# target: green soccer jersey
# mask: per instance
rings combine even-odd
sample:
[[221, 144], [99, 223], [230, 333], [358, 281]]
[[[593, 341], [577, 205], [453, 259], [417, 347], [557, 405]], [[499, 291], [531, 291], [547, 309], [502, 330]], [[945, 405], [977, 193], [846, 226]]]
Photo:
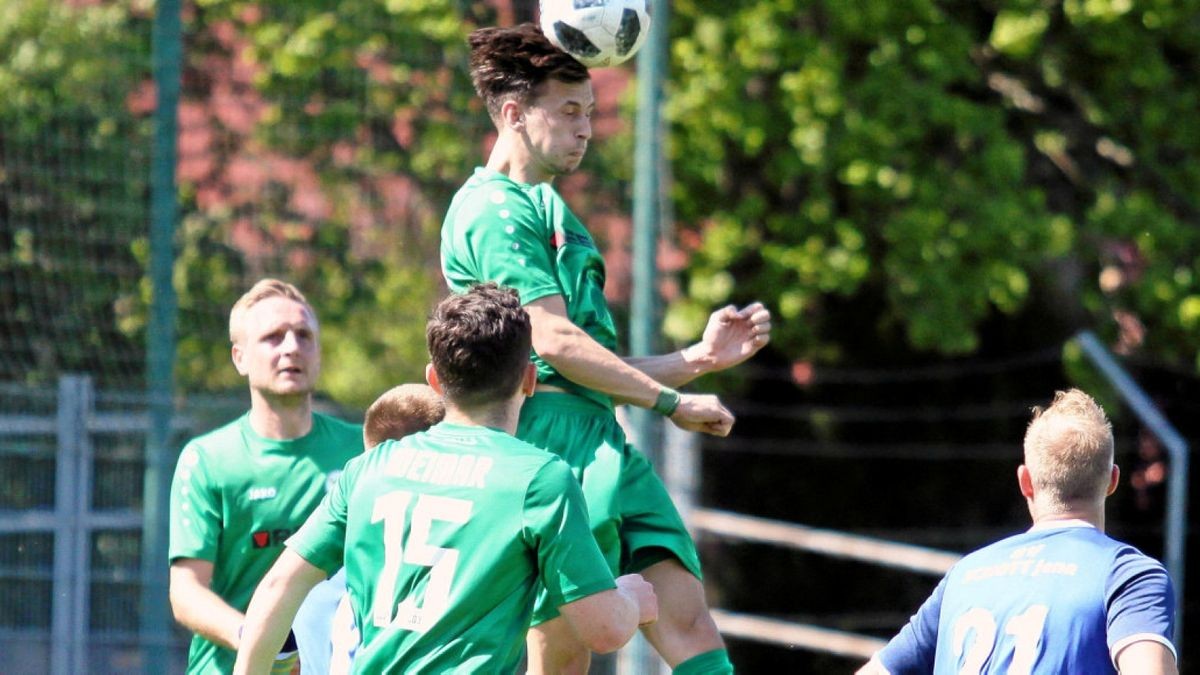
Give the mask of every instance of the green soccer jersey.
[[345, 564], [348, 593], [363, 640], [352, 662], [357, 673], [512, 673], [518, 662], [531, 614], [536, 581], [544, 585], [556, 606], [615, 587], [615, 582], [590, 533], [581, 490], [566, 464], [556, 457], [496, 429], [441, 423], [428, 431], [384, 443], [351, 462], [329, 494], [287, 546], [311, 563], [331, 573]]
[[[452, 291], [463, 292], [472, 284], [490, 280], [519, 291], [522, 304], [556, 294], [563, 296], [569, 319], [604, 347], [614, 352], [617, 347], [616, 328], [604, 295], [605, 263], [590, 234], [549, 183], [531, 185], [515, 182], [504, 174], [479, 167], [454, 197], [444, 220], [441, 241], [441, 259], [444, 277]], [[579, 394], [611, 408], [611, 398], [570, 381], [534, 353], [533, 360], [538, 367], [539, 381]]]
[[[232, 607], [244, 612], [257, 585], [282, 550], [284, 541], [304, 523], [334, 482], [348, 460], [362, 453], [362, 427], [314, 413], [312, 430], [300, 439], [278, 440], [260, 437], [251, 427], [248, 415], [189, 442], [180, 455], [171, 488], [169, 558], [200, 558], [214, 563], [211, 589]], [[187, 673], [232, 673], [235, 653], [196, 635], [190, 647]]]

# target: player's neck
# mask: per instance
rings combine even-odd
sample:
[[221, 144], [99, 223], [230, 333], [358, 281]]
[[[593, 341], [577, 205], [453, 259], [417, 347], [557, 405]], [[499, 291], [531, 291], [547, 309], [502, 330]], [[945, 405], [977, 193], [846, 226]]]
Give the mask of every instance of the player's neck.
[[1067, 521], [1081, 521], [1091, 525], [1103, 533], [1105, 526], [1104, 510], [1102, 504], [1098, 507], [1087, 505], [1071, 504], [1067, 505], [1060, 505], [1053, 508], [1039, 508], [1035, 506], [1031, 509], [1032, 520], [1035, 526], [1044, 526]]
[[444, 419], [446, 423], [468, 426], [476, 426], [493, 428], [502, 430], [511, 435], [515, 435], [519, 412], [519, 406], [514, 406], [510, 403], [481, 406], [474, 408], [460, 408], [448, 400], [444, 402], [446, 409]]
[[486, 168], [506, 175], [515, 182], [533, 185], [545, 182], [552, 182], [553, 176], [546, 174], [538, 169], [532, 158], [519, 139], [510, 134], [501, 133], [489, 156]]
[[252, 429], [259, 435], [265, 438], [283, 440], [299, 438], [309, 433], [312, 428], [312, 405], [311, 394], [282, 397], [273, 397], [252, 389], [251, 394], [252, 400], [249, 421]]

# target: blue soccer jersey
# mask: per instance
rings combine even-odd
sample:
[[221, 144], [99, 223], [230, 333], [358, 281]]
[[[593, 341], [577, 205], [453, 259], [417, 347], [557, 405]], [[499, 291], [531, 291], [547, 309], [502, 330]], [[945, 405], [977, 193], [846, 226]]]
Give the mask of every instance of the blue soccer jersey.
[[1174, 595], [1163, 565], [1132, 547], [1112, 539], [1080, 520], [1039, 526], [969, 554], [956, 564], [899, 634], [878, 655], [879, 661], [894, 675], [913, 673], [984, 673], [996, 675], [1082, 673], [1093, 674], [1116, 673], [1113, 660], [1122, 647], [1140, 640], [1156, 640], [1175, 652], [1171, 641], [1174, 625]]

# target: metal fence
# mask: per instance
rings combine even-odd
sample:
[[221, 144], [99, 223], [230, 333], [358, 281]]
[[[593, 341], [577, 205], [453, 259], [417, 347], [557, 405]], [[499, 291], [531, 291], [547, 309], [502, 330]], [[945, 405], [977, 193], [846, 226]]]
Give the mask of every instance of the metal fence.
[[[143, 525], [144, 446], [149, 424], [145, 394], [97, 391], [91, 376], [61, 375], [55, 389], [0, 384], [0, 655], [0, 674], [25, 675], [75, 673], [125, 673], [141, 668], [145, 649], [140, 636], [141, 556]], [[170, 446], [178, 448], [186, 437], [245, 404], [240, 398], [214, 398], [196, 405], [198, 415], [174, 417]], [[175, 625], [168, 629], [169, 674], [183, 671], [190, 635]]]

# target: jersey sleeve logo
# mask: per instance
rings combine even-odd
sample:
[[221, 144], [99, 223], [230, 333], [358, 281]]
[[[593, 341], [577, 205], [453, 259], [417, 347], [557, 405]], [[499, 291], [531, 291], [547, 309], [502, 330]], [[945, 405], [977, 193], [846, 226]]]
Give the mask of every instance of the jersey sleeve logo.
[[576, 245], [591, 249], [596, 251], [596, 247], [591, 237], [586, 234], [568, 231], [564, 232], [555, 231], [551, 236], [550, 241], [553, 248], [557, 250], [566, 244]]

